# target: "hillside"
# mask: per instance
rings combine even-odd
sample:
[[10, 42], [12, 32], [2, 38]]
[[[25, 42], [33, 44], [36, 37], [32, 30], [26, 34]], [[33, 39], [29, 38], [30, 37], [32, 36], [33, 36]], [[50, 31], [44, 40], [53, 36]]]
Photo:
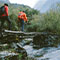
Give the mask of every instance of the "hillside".
[[59, 3], [60, 3], [60, 0], [53, 0], [55, 1], [51, 0], [48, 0], [44, 3], [46, 4], [43, 4], [40, 8], [40, 1], [35, 5], [38, 5], [34, 8], [40, 11], [42, 13], [49, 11], [51, 8], [56, 8], [56, 4]]

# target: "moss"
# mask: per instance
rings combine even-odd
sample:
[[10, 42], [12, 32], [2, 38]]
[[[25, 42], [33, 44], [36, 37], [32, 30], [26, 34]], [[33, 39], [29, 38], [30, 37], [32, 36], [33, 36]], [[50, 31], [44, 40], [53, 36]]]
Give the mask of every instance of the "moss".
[[19, 60], [21, 60], [23, 55], [24, 54], [19, 53]]

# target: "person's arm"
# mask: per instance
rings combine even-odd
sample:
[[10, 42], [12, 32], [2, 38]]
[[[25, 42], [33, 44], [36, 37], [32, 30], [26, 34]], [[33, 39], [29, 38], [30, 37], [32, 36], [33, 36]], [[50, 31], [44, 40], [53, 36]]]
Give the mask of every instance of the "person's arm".
[[9, 7], [5, 6], [5, 11], [7, 17], [8, 15], [8, 8]]
[[26, 14], [24, 15], [25, 17], [26, 23], [27, 21], [27, 19]]

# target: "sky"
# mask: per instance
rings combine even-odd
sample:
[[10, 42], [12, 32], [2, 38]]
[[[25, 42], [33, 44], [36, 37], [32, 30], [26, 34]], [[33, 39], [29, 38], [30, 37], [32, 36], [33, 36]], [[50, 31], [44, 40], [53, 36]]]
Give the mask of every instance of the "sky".
[[[12, 3], [14, 3], [27, 5], [31, 7], [32, 9], [39, 0], [8, 0]], [[41, 0], [41, 4], [47, 1], [45, 0]]]

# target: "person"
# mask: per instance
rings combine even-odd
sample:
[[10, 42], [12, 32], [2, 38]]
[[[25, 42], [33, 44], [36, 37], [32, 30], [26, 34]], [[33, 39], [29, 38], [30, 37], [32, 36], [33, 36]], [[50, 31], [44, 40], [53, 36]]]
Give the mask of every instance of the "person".
[[18, 22], [20, 23], [21, 27], [21, 31], [24, 31], [24, 22], [26, 21], [27, 23], [27, 17], [25, 11], [22, 11], [18, 13]]
[[1, 23], [0, 29], [2, 30], [3, 26], [5, 21], [7, 21], [9, 26], [9, 31], [11, 28], [11, 21], [8, 14], [8, 4], [5, 3], [4, 6], [1, 7], [4, 7], [4, 13], [0, 15], [0, 19]]

